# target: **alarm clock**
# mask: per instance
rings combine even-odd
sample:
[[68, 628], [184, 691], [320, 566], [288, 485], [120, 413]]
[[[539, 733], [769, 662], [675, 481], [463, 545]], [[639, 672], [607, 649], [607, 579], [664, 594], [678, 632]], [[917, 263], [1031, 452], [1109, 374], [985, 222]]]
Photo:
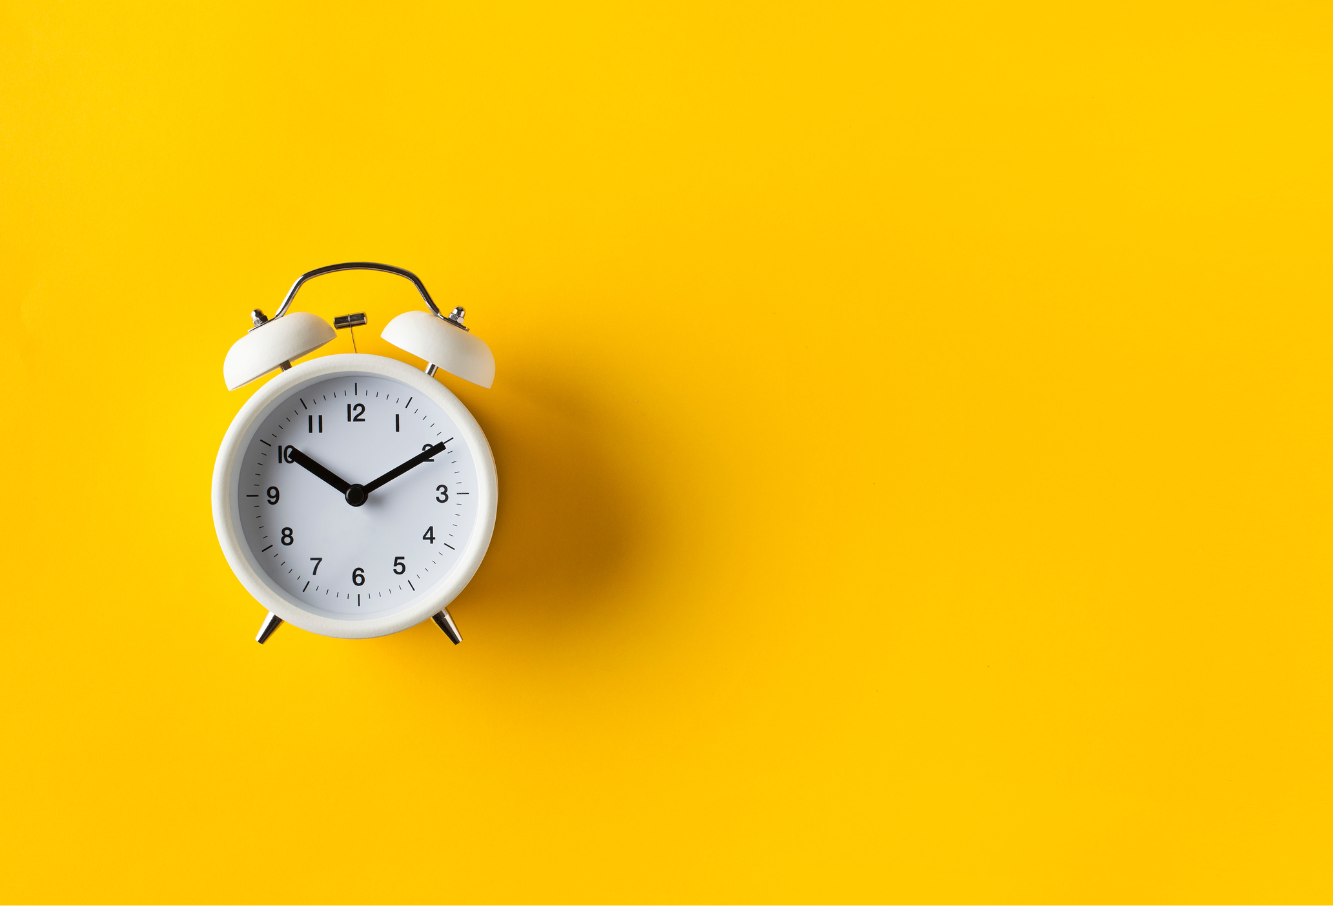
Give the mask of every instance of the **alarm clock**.
[[[212, 511], [220, 547], [239, 581], [268, 611], [255, 640], [263, 644], [284, 621], [320, 635], [342, 638], [370, 638], [398, 632], [431, 618], [456, 645], [462, 638], [446, 607], [472, 579], [488, 548], [497, 515], [498, 489], [494, 457], [481, 427], [460, 400], [434, 377], [438, 368], [489, 389], [495, 376], [492, 351], [464, 325], [463, 307], [443, 316], [418, 276], [402, 268], [369, 262], [348, 262], [310, 270], [294, 282], [273, 319], [252, 310], [253, 328], [229, 349], [222, 370], [229, 391], [279, 371], [240, 408], [221, 442], [212, 477]], [[398, 275], [412, 281], [429, 310], [400, 313], [382, 331], [384, 340], [425, 362], [421, 369], [381, 356], [358, 353], [331, 355], [291, 364], [335, 338], [338, 328], [354, 329], [367, 323], [364, 313], [338, 317], [333, 325], [311, 313], [288, 311], [301, 285], [315, 277], [344, 270], [372, 270]]]

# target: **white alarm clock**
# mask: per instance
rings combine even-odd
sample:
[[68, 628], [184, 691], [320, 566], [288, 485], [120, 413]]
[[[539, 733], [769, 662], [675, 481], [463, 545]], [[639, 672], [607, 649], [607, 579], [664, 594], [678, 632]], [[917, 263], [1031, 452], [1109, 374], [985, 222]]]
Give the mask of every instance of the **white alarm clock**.
[[[421, 281], [409, 271], [380, 263], [354, 262], [321, 267], [297, 278], [273, 319], [254, 309], [252, 330], [230, 348], [224, 363], [224, 380], [229, 391], [280, 369], [239, 411], [222, 440], [213, 473], [212, 504], [215, 527], [224, 556], [244, 587], [269, 611], [256, 638], [262, 644], [283, 621], [334, 638], [369, 638], [396, 632], [432, 618], [456, 645], [462, 639], [446, 607], [472, 579], [488, 548], [497, 515], [498, 487], [493, 454], [479, 425], [458, 398], [433, 377], [437, 367], [487, 388], [494, 382], [494, 359], [487, 345], [464, 327], [462, 307], [443, 317]], [[412, 280], [431, 311], [411, 311], [394, 318], [381, 333], [386, 341], [425, 361], [424, 371], [382, 356], [355, 353], [321, 357], [293, 366], [290, 362], [336, 338], [336, 329], [314, 314], [287, 311], [301, 284], [316, 276], [342, 270], [376, 270]], [[336, 327], [365, 326], [364, 314], [335, 318]]]

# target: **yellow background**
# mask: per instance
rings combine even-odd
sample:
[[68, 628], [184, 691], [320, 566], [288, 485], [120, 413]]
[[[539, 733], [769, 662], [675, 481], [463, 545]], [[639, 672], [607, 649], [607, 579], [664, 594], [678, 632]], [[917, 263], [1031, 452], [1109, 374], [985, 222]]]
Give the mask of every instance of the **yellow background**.
[[[1034, 3], [568, 4], [5, 3], [0, 4], [0, 461], [4, 479], [0, 598], [0, 899], [24, 901], [1330, 900], [1333, 896], [1330, 427], [1330, 20], [1327, 4]], [[220, 366], [254, 306], [271, 312], [304, 269], [359, 258], [410, 267], [494, 349], [499, 373], [490, 392], [445, 376], [492, 439], [502, 490], [491, 554], [452, 609], [467, 640], [455, 649], [432, 624], [374, 641], [333, 641], [285, 626], [263, 648], [252, 641], [263, 611], [232, 576], [213, 536], [208, 489], [218, 442], [251, 388], [228, 394]], [[377, 332], [419, 300], [404, 280], [342, 274], [309, 284], [296, 305], [324, 316], [367, 310], [360, 350], [398, 356]]]

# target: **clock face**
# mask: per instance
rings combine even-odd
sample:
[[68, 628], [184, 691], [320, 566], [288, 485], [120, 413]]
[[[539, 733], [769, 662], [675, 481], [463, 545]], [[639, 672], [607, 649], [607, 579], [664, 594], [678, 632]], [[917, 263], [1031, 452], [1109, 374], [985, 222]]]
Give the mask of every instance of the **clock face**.
[[[275, 400], [244, 443], [235, 493], [244, 544], [268, 582], [288, 601], [307, 612], [328, 614], [343, 620], [370, 619], [410, 607], [451, 577], [478, 524], [477, 470], [464, 433], [439, 404], [407, 384], [382, 374], [340, 373], [302, 384]], [[376, 480], [442, 443], [444, 449], [375, 487]]]

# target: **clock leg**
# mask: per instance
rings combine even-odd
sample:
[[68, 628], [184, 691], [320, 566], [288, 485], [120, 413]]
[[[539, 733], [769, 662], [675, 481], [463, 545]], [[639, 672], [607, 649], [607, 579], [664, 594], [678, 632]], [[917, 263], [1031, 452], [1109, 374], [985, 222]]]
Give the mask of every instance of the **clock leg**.
[[455, 645], [459, 644], [462, 639], [457, 627], [446, 608], [437, 613], [433, 616], [433, 620]]
[[263, 644], [282, 622], [284, 621], [271, 612], [267, 614], [256, 637], [258, 643]]

